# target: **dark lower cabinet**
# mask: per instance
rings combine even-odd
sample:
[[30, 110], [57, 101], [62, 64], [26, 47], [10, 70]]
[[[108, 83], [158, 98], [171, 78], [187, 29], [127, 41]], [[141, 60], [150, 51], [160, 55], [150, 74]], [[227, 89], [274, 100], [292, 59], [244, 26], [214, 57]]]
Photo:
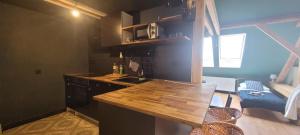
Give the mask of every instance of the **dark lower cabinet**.
[[66, 99], [67, 97], [66, 104], [67, 106], [73, 108], [84, 106], [88, 104], [90, 100], [91, 95], [92, 97], [91, 90], [88, 86], [84, 86], [72, 83], [67, 83], [68, 86], [66, 88]]
[[108, 83], [96, 81], [89, 80], [84, 78], [73, 76], [66, 76], [68, 75], [64, 76], [65, 84], [66, 101], [66, 106], [74, 110], [83, 114], [96, 120], [98, 120], [97, 116], [99, 116], [98, 112], [102, 112], [100, 107], [99, 109], [98, 102], [93, 100], [93, 96], [106, 93], [109, 92], [127, 87], [125, 86]]
[[127, 87], [125, 86], [119, 85], [108, 83], [103, 82], [91, 81], [90, 84], [91, 88], [93, 92], [93, 95], [97, 95], [109, 92], [120, 89]]

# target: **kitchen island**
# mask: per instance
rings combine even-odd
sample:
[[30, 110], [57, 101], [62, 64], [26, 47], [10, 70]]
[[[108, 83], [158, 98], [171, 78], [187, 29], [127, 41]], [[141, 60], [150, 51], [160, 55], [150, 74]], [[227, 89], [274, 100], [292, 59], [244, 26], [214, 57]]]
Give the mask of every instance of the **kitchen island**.
[[174, 135], [178, 133], [186, 134], [193, 127], [197, 127], [201, 126], [212, 98], [215, 90], [215, 86], [204, 85], [200, 85], [170, 81], [162, 80], [153, 80], [148, 82], [100, 95], [94, 96], [94, 100], [99, 101], [99, 106], [104, 109], [100, 117], [100, 135], [166, 135], [170, 134]]

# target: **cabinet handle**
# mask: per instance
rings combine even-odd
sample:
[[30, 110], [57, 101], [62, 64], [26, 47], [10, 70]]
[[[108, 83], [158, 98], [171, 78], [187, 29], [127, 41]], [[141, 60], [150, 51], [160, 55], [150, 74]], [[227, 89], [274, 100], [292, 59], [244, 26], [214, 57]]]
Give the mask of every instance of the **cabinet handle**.
[[99, 87], [99, 84], [96, 84], [96, 87]]
[[88, 88], [88, 91], [91, 91], [91, 88]]
[[67, 98], [71, 98], [71, 96], [67, 96]]
[[110, 87], [113, 85], [109, 84], [107, 85]]
[[67, 86], [70, 86], [70, 83], [67, 83]]

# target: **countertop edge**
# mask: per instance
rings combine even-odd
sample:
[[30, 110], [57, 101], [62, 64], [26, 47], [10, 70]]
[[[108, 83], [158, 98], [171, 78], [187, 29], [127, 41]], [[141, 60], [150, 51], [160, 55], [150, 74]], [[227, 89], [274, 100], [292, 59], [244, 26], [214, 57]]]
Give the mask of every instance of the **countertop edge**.
[[127, 106], [126, 105], [113, 102], [106, 100], [104, 100], [96, 96], [94, 96], [93, 99], [99, 102], [105, 103], [111, 105], [119, 107], [126, 109], [127, 109], [141, 113], [153, 116], [153, 117], [157, 117], [166, 119], [176, 122], [181, 122], [188, 125], [195, 127], [201, 127], [202, 123], [198, 123], [187, 121], [181, 119], [177, 119], [173, 117], [170, 117], [170, 116], [157, 113], [155, 113], [143, 110], [136, 107], [130, 107], [130, 108]]

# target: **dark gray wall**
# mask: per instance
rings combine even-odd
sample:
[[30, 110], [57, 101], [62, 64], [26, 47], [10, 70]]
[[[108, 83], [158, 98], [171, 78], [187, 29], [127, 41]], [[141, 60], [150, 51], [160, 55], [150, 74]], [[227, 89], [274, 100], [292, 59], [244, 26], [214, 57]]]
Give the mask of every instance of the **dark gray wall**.
[[[153, 66], [154, 78], [183, 81], [190, 81], [191, 77], [191, 46], [187, 44], [172, 45], [168, 44], [166, 45], [156, 46], [155, 49], [153, 58], [154, 60]], [[141, 11], [140, 15], [141, 21], [141, 23], [147, 23], [156, 21], [158, 17], [161, 18], [179, 14], [181, 9], [177, 8], [168, 8], [164, 6], [159, 6], [157, 7]], [[191, 32], [192, 25], [189, 25], [189, 27], [182, 27], [178, 29], [182, 29], [188, 33]]]
[[55, 17], [11, 5], [4, 4], [0, 2], [0, 76], [0, 122], [5, 126], [21, 120], [25, 120], [39, 115], [60, 110], [65, 107], [64, 96], [64, 83], [62, 77], [63, 73], [84, 72], [88, 72], [88, 47], [85, 27], [84, 20], [77, 20]]
[[[153, 69], [153, 78], [173, 80], [184, 81], [190, 81], [191, 67], [191, 46], [184, 44], [176, 45], [172, 45], [168, 44], [168, 45], [153, 46], [154, 50], [151, 55], [153, 63], [152, 65]], [[112, 67], [113, 63], [118, 61], [117, 55], [112, 55], [112, 53], [119, 53], [115, 51], [103, 51], [101, 52], [96, 52], [90, 53], [90, 71], [100, 74], [107, 74], [112, 72]], [[158, 15], [162, 18], [162, 17], [166, 17], [179, 14], [179, 9], [173, 8], [175, 9], [170, 9], [163, 6], [159, 6], [151, 9], [143, 10], [140, 13], [140, 23], [147, 23], [151, 22], [156, 21]], [[138, 47], [124, 47], [126, 51], [126, 57], [132, 57], [137, 52], [133, 50]], [[117, 24], [119, 23], [113, 22], [106, 22], [112, 20], [106, 19], [101, 20], [101, 24]], [[104, 34], [109, 30], [103, 25], [101, 27], [102, 34]], [[143, 49], [137, 51], [139, 52], [150, 50], [152, 50], [146, 47]], [[118, 8], [114, 13], [120, 12], [122, 8]], [[188, 31], [192, 31], [190, 25], [188, 29], [182, 28]], [[103, 41], [101, 46], [107, 46]], [[115, 14], [109, 14], [108, 17], [113, 15]], [[124, 6], [124, 10], [126, 11], [126, 6]], [[138, 55], [133, 57], [139, 57]], [[109, 40], [108, 38], [104, 40]]]

